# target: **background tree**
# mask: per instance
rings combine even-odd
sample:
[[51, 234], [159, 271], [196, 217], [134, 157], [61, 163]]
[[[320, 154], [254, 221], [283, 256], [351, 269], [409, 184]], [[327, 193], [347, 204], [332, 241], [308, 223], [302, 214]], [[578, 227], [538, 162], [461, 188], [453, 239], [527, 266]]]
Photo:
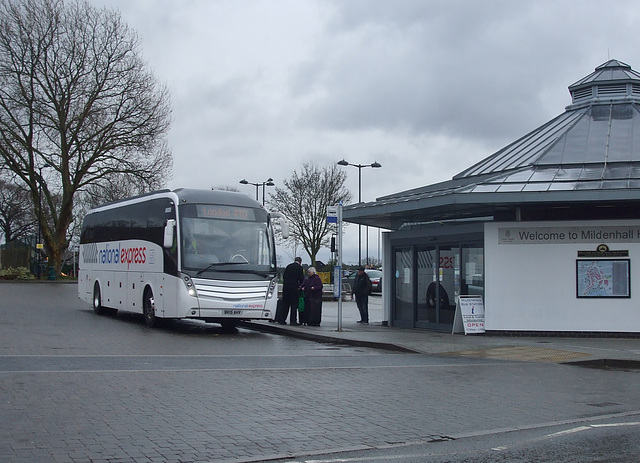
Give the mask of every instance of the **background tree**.
[[334, 227], [327, 223], [327, 207], [336, 205], [340, 202], [347, 204], [351, 199], [351, 194], [345, 187], [346, 173], [335, 165], [327, 167], [320, 167], [310, 163], [305, 163], [302, 168], [300, 173], [294, 170], [291, 177], [283, 182], [284, 188], [276, 187], [274, 192], [270, 194], [268, 203], [270, 210], [279, 212], [285, 215], [291, 226], [289, 241], [298, 239], [309, 256], [314, 267], [316, 262], [316, 257], [322, 246], [327, 246]]
[[285, 241], [287, 246], [278, 250], [283, 251], [288, 258], [286, 262], [278, 262], [278, 265], [285, 266], [294, 261], [295, 257], [300, 257], [300, 242], [297, 237], [293, 237]]
[[8, 179], [0, 178], [0, 229], [6, 243], [20, 239], [26, 242], [31, 242], [33, 237], [37, 231], [37, 220], [34, 216], [28, 191]]
[[29, 192], [35, 217], [40, 217], [40, 189], [42, 193], [43, 215], [42, 236], [52, 264], [59, 275], [62, 256], [69, 244], [68, 228], [73, 221], [76, 196], [96, 184], [104, 186], [118, 174], [148, 185], [168, 180], [173, 158], [167, 148], [166, 137], [170, 124], [170, 103], [167, 89], [156, 82], [138, 51], [139, 41], [135, 33], [124, 24], [116, 11], [96, 8], [81, 0], [0, 0], [0, 158], [4, 165]]
[[240, 189], [234, 186], [219, 184], [221, 185], [212, 186], [212, 190], [217, 190], [235, 192], [240, 192]]
[[130, 174], [120, 173], [115, 173], [98, 180], [86, 187], [79, 198], [80, 208], [77, 214], [83, 217], [88, 210], [114, 201], [147, 193], [160, 189], [164, 186], [164, 180], [156, 176], [148, 178], [142, 179]]
[[382, 261], [376, 258], [372, 257], [368, 257], [365, 261], [364, 265], [369, 268], [373, 268], [375, 269], [382, 268]]

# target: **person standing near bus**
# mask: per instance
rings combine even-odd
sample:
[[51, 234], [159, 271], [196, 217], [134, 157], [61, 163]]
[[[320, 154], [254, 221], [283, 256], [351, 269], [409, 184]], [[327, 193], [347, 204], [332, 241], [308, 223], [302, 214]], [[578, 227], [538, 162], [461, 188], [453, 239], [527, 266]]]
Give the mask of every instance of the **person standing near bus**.
[[301, 314], [301, 320], [305, 322], [308, 326], [320, 326], [321, 321], [322, 303], [323, 284], [321, 279], [317, 273], [315, 267], [309, 267], [307, 271], [308, 277], [301, 286], [301, 288], [304, 292], [305, 306], [304, 310]]
[[299, 257], [296, 257], [293, 262], [286, 267], [283, 275], [283, 287], [282, 302], [284, 305], [284, 318], [278, 322], [286, 325], [287, 312], [289, 312], [290, 325], [298, 325], [297, 318], [299, 294], [299, 289], [304, 280], [304, 272], [301, 264], [303, 260]]
[[353, 292], [360, 315], [361, 319], [356, 323], [368, 324], [369, 320], [368, 307], [368, 297], [372, 290], [372, 284], [369, 277], [365, 271], [364, 267], [360, 267], [354, 281]]

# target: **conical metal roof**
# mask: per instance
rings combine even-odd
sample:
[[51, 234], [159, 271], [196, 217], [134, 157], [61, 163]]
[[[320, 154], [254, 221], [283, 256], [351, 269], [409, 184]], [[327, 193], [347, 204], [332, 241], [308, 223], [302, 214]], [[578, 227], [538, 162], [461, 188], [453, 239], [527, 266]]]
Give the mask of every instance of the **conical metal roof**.
[[593, 103], [594, 101], [603, 102], [619, 100], [631, 100], [640, 97], [640, 74], [632, 70], [630, 66], [618, 60], [610, 60], [594, 69], [596, 71], [568, 87], [573, 99], [573, 104], [566, 109], [575, 109], [583, 105], [588, 105]]
[[[455, 176], [449, 181], [383, 197], [370, 205], [350, 206], [345, 209], [345, 218], [354, 217], [356, 223], [375, 225], [376, 219], [385, 228], [397, 228], [408, 219], [388, 216], [392, 209], [407, 212], [411, 210], [411, 219], [424, 218], [431, 220], [452, 219], [491, 213], [491, 207], [477, 207], [481, 205], [516, 205], [534, 201], [539, 203], [565, 201], [579, 202], [588, 201], [637, 199], [640, 186], [640, 74], [632, 70], [630, 66], [618, 60], [610, 60], [596, 68], [594, 72], [568, 87], [573, 103], [566, 107], [564, 113]], [[387, 220], [383, 220], [382, 215], [363, 221], [366, 210], [354, 211], [374, 207], [380, 212], [384, 207]], [[421, 213], [416, 213], [415, 208], [421, 208]]]
[[[611, 60], [596, 68], [595, 72], [577, 82], [569, 87], [573, 102], [564, 113], [518, 140], [454, 177], [459, 178], [526, 168], [530, 168], [532, 176], [540, 168], [565, 167], [577, 168], [587, 166], [599, 165], [600, 175], [596, 178], [604, 178], [609, 163], [627, 163], [640, 161], [640, 76], [627, 65], [617, 60]], [[546, 170], [547, 181], [580, 180], [580, 175], [569, 178], [560, 169], [556, 169], [556, 174], [550, 176], [551, 171]], [[519, 181], [535, 181], [535, 178], [518, 175]], [[594, 180], [591, 172], [586, 180]]]

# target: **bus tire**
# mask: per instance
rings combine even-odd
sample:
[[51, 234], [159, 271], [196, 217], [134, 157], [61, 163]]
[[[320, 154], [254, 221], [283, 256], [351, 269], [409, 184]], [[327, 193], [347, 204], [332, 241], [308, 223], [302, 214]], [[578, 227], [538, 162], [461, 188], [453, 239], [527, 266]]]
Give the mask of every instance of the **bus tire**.
[[152, 290], [148, 287], [144, 290], [143, 303], [143, 311], [145, 323], [148, 327], [153, 327], [158, 325], [158, 320], [155, 315], [155, 303]]
[[426, 295], [427, 307], [429, 309], [435, 309], [436, 307], [441, 310], [450, 308], [448, 294], [444, 288], [440, 283], [439, 288], [439, 302], [436, 298], [436, 283], [432, 282], [428, 287]]
[[93, 310], [95, 314], [100, 315], [105, 314], [105, 309], [102, 304], [100, 286], [97, 280], [94, 285], [93, 294]]

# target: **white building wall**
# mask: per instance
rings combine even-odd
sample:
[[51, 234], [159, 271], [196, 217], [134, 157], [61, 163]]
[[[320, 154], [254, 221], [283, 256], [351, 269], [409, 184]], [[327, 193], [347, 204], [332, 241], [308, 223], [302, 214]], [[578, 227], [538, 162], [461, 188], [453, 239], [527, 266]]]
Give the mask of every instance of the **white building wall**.
[[[603, 221], [573, 222], [533, 222], [485, 223], [485, 325], [487, 330], [534, 331], [587, 331], [610, 332], [640, 332], [640, 221]], [[606, 244], [611, 251], [625, 250], [629, 252], [630, 268], [630, 298], [577, 298], [576, 262], [579, 251], [595, 251], [600, 244]], [[539, 238], [522, 239], [521, 231], [540, 233]], [[602, 239], [603, 233], [610, 239]]]

